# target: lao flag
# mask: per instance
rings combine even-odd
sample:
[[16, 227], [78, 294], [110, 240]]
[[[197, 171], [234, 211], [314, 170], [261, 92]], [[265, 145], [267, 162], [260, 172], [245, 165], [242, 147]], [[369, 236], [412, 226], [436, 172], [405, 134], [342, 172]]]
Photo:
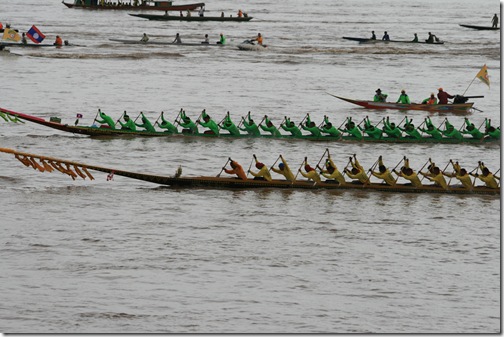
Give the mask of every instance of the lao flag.
[[38, 28], [34, 25], [32, 25], [32, 26], [26, 34], [27, 37], [30, 38], [33, 42], [37, 44], [42, 42], [44, 40], [45, 36], [45, 35], [40, 32]]

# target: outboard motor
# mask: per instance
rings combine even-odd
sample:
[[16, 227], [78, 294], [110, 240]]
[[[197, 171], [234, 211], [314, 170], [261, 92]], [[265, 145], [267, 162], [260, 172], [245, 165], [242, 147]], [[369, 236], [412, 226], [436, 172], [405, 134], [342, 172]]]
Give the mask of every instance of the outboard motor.
[[455, 95], [453, 102], [453, 104], [461, 104], [466, 103], [469, 99], [474, 98], [482, 98], [485, 96], [469, 96]]

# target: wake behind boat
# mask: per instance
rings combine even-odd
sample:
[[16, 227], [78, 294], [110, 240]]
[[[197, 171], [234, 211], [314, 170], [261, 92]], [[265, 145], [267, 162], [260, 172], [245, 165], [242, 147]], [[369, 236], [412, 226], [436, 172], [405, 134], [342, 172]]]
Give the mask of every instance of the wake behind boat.
[[201, 43], [203, 42], [197, 43], [198, 42], [190, 43], [177, 43], [166, 41], [156, 41], [150, 40], [146, 42], [139, 40], [117, 39], [109, 39], [110, 41], [124, 43], [122, 44], [144, 45], [155, 45], [178, 46], [190, 46], [209, 47], [213, 46], [222, 47], [226, 46], [225, 44], [209, 43]]
[[166, 15], [144, 14], [128, 14], [131, 16], [142, 18], [150, 20], [161, 21], [189, 21], [204, 22], [208, 21], [229, 22], [246, 22], [250, 21], [253, 17], [247, 16], [248, 17], [228, 16], [213, 16], [215, 17], [207, 16], [188, 16]]
[[264, 45], [256, 43], [252, 40], [245, 40], [245, 41], [238, 45], [238, 49], [242, 50], [251, 51], [261, 51], [266, 49], [268, 45]]

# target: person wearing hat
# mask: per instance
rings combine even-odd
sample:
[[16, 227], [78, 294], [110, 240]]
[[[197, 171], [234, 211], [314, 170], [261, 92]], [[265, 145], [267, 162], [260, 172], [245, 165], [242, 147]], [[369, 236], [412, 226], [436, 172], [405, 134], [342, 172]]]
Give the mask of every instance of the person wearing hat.
[[374, 92], [376, 93], [373, 100], [375, 101], [373, 102], [386, 102], [386, 98], [389, 96], [386, 94], [382, 93], [381, 89], [378, 89]]
[[356, 157], [356, 154], [354, 154], [353, 157], [349, 157], [349, 162], [353, 168], [350, 170], [347, 168], [344, 169], [344, 173], [346, 173], [349, 178], [354, 179], [353, 183], [357, 183], [366, 184], [369, 182], [369, 178], [363, 168], [358, 161]]
[[124, 112], [123, 116], [125, 123], [122, 123], [119, 119], [120, 126], [121, 124], [121, 129], [133, 131], [136, 131], [136, 126], [134, 122], [124, 110]]
[[411, 104], [409, 96], [406, 93], [404, 89], [400, 91], [402, 92], [401, 93], [396, 103], [407, 104]]
[[291, 182], [295, 181], [295, 177], [289, 167], [282, 155], [280, 155], [281, 164], [280, 162], [277, 169], [273, 167], [272, 166], [271, 170], [276, 173], [283, 175], [287, 181], [291, 181]]
[[253, 136], [260, 136], [261, 134], [259, 129], [252, 118], [251, 117], [250, 112], [249, 110], [247, 117], [247, 121], [246, 119], [242, 117], [243, 123], [243, 128], [239, 127], [240, 130], [245, 131], [250, 135]]
[[306, 172], [306, 173], [301, 170], [301, 168], [298, 170], [301, 174], [303, 176], [309, 180], [311, 180], [315, 182], [316, 183], [320, 183], [321, 181], [320, 175], [316, 172], [316, 170], [309, 165], [307, 161], [307, 157], [305, 157], [304, 164], [304, 168]]
[[437, 99], [434, 93], [431, 93], [430, 97], [427, 98], [422, 101], [422, 104], [428, 104], [430, 105], [437, 104]]
[[330, 154], [328, 154], [328, 158], [326, 160], [325, 165], [325, 169], [321, 169], [319, 166], [320, 172], [320, 174], [329, 180], [334, 180], [340, 184], [345, 184], [346, 182], [344, 177], [340, 171], [339, 171], [334, 163], [331, 158]]
[[259, 171], [257, 173], [250, 170], [248, 172], [254, 176], [254, 179], [264, 180], [269, 181], [273, 180], [272, 179], [270, 172], [267, 166], [263, 163], [258, 161], [255, 155], [254, 154], [255, 166]]
[[448, 104], [448, 99], [451, 99], [455, 97], [444, 91], [443, 88], [440, 88], [439, 87], [437, 96], [439, 101], [438, 100], [438, 104]]
[[224, 166], [223, 169], [224, 171], [229, 174], [236, 174], [239, 179], [243, 180], [247, 180], [247, 176], [244, 171], [242, 166], [237, 162], [230, 159], [230, 163], [231, 169], [226, 169]]

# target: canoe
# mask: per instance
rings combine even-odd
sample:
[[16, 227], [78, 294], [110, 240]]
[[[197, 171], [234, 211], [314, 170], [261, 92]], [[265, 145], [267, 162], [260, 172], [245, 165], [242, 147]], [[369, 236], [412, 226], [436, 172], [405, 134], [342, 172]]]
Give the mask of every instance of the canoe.
[[109, 39], [110, 41], [123, 43], [125, 44], [146, 45], [164, 45], [171, 46], [191, 46], [208, 47], [213, 46], [222, 47], [226, 46], [226, 45], [214, 43], [207, 43], [209, 44], [203, 43], [176, 43], [160, 41], [153, 41], [149, 40], [148, 42], [143, 42], [139, 40], [135, 40], [115, 39]]
[[410, 110], [420, 110], [424, 111], [437, 112], [468, 113], [473, 106], [472, 102], [456, 104], [434, 104], [434, 105], [415, 103], [407, 104], [388, 102], [378, 102], [363, 100], [356, 100], [328, 94], [332, 96], [350, 103], [358, 105], [367, 109], [387, 109]]
[[360, 42], [361, 43], [398, 43], [419, 44], [424, 44], [437, 45], [441, 45], [445, 43], [442, 41], [430, 43], [423, 41], [414, 42], [412, 41], [390, 40], [386, 41], [377, 39], [375, 40], [368, 38], [363, 38], [347, 37], [343, 37], [343, 39]]
[[225, 17], [219, 16], [213, 17], [205, 16], [201, 17], [196, 15], [188, 17], [188, 16], [165, 15], [143, 14], [129, 14], [129, 15], [146, 19], [150, 20], [165, 21], [193, 21], [202, 22], [209, 21], [232, 22], [245, 22], [249, 21], [254, 17], [241, 17], [233, 16], [235, 17], [223, 16]]
[[479, 30], [500, 30], [500, 27], [496, 27], [496, 28], [489, 26], [482, 26], [470, 25], [460, 24], [458, 25], [462, 27], [469, 28]]
[[205, 3], [196, 3], [180, 5], [172, 5], [172, 1], [147, 1], [143, 4], [136, 6], [130, 4], [116, 5], [111, 5], [101, 6], [98, 1], [86, 1], [82, 4], [81, 0], [76, 0], [73, 4], [62, 1], [63, 4], [69, 8], [100, 10], [150, 10], [173, 11], [181, 11], [194, 10], [201, 7], [205, 6]]
[[59, 118], [52, 117], [49, 121], [42, 118], [5, 109], [0, 107], [0, 112], [14, 117], [61, 131], [75, 134], [96, 137], [135, 137], [139, 136], [144, 137], [186, 137], [227, 138], [258, 138], [273, 139], [296, 140], [342, 142], [387, 143], [414, 143], [469, 144], [486, 144], [499, 143], [501, 140], [490, 137], [486, 137], [482, 139], [477, 139], [470, 137], [465, 137], [461, 140], [453, 138], [445, 138], [437, 139], [426, 136], [421, 139], [417, 139], [409, 137], [396, 138], [388, 137], [384, 137], [380, 139], [376, 139], [365, 135], [361, 140], [349, 135], [338, 137], [326, 135], [317, 137], [312, 135], [308, 135], [296, 136], [283, 134], [279, 136], [274, 136], [270, 134], [263, 134], [256, 136], [247, 134], [233, 135], [224, 130], [220, 135], [200, 133], [196, 134], [184, 133], [173, 133], [162, 131], [151, 132], [144, 130], [140, 130], [134, 131], [122, 129], [112, 129], [107, 127], [89, 126], [82, 126], [63, 124]]
[[[57, 47], [53, 44], [38, 44], [30, 43], [24, 44], [20, 42], [12, 42], [0, 41], [0, 45], [6, 47], [13, 47], [30, 48], [49, 47]], [[58, 46], [61, 47], [63, 46]]]
[[232, 177], [213, 177], [209, 176], [189, 177], [180, 177], [181, 171], [173, 176], [165, 176], [127, 171], [118, 169], [80, 163], [57, 158], [37, 155], [18, 151], [6, 148], [0, 148], [0, 152], [15, 155], [25, 166], [33, 168], [43, 172], [57, 170], [70, 176], [74, 179], [78, 178], [94, 180], [89, 170], [104, 172], [112, 179], [115, 175], [162, 185], [178, 188], [206, 188], [229, 189], [288, 189], [311, 190], [345, 190], [408, 193], [427, 193], [467, 195], [489, 195], [500, 196], [500, 188], [495, 189], [484, 186], [476, 186], [471, 190], [456, 186], [450, 186], [446, 189], [432, 185], [424, 185], [420, 187], [415, 187], [409, 184], [398, 184], [392, 186], [381, 183], [371, 183], [365, 184], [348, 182], [344, 184], [339, 184], [332, 180], [327, 180], [317, 183], [306, 180], [297, 180], [293, 182], [276, 179], [270, 181], [254, 179], [244, 180]]

